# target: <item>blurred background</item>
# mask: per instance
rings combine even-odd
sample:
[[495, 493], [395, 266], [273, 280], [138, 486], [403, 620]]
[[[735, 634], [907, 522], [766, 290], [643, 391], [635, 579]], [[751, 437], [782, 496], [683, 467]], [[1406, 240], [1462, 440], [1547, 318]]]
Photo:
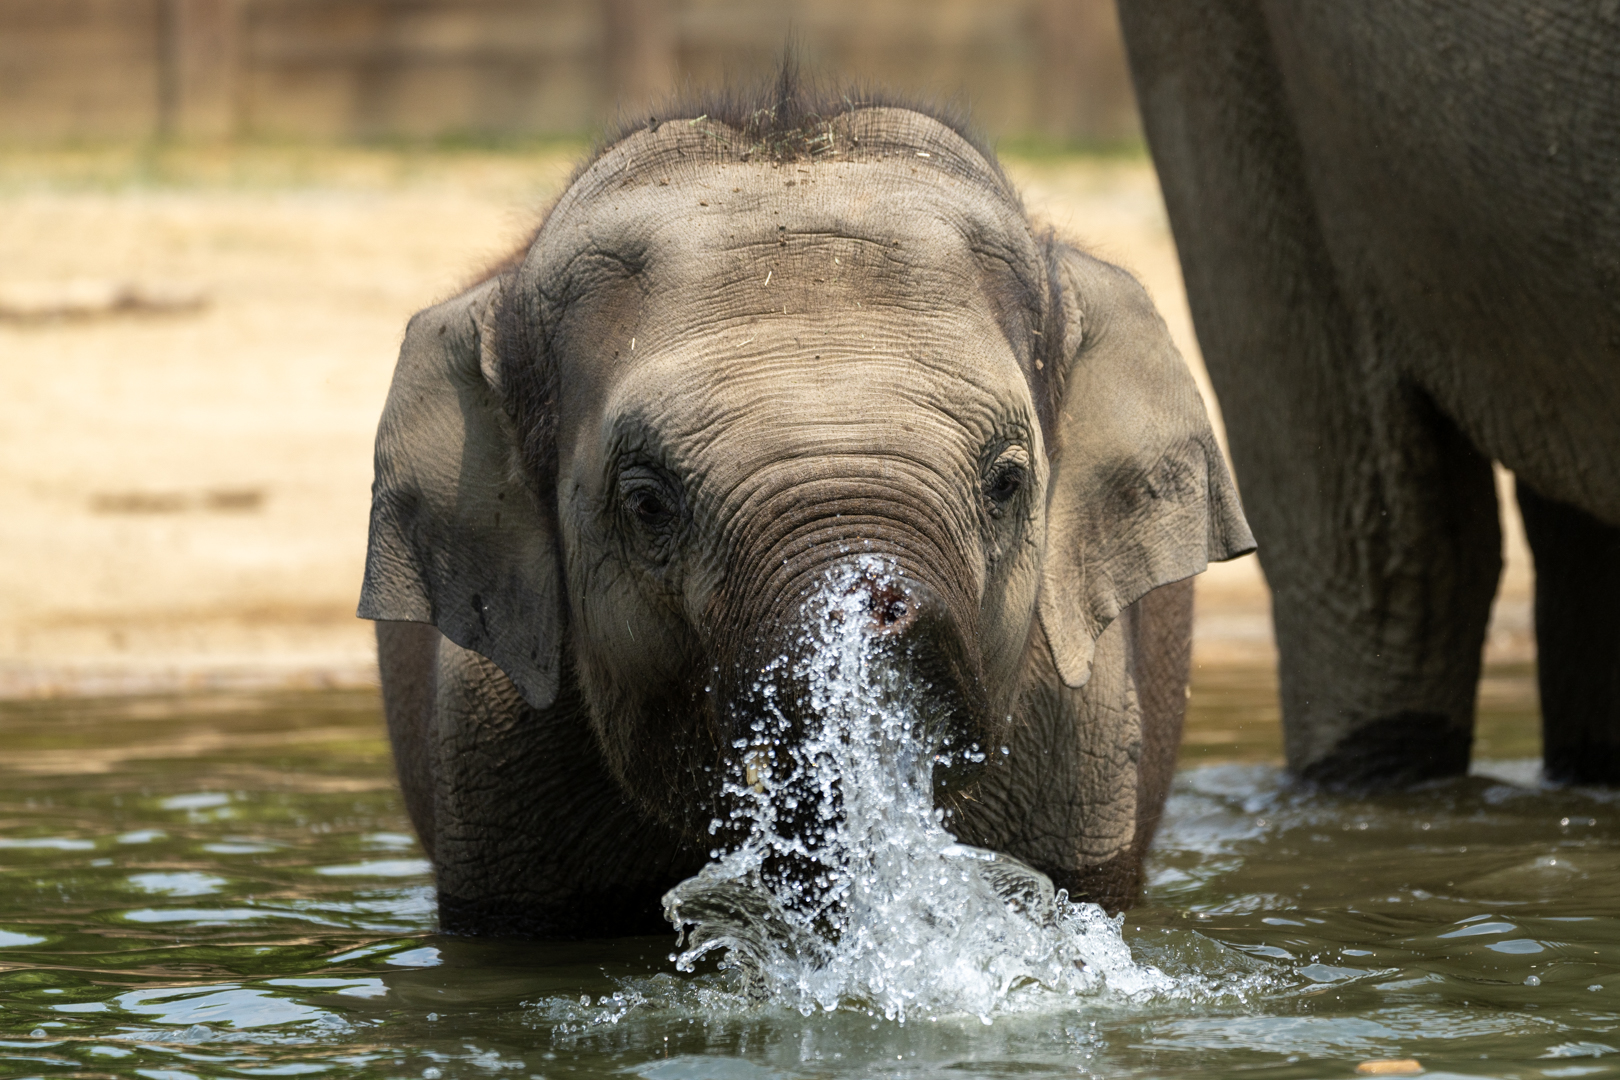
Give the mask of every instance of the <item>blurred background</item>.
[[[641, 116], [672, 89], [768, 76], [791, 34], [807, 71], [826, 81], [876, 85], [962, 106], [996, 145], [1034, 215], [1144, 280], [1209, 398], [1157, 184], [1141, 141], [1113, 5], [1098, 0], [0, 0], [0, 698], [242, 687], [371, 685], [375, 680], [370, 626], [352, 617], [364, 555], [373, 431], [407, 317], [469, 284], [527, 234], [595, 133], [621, 116]], [[1274, 716], [1268, 595], [1253, 557], [1212, 570], [1201, 583], [1195, 657], [1205, 682], [1239, 672], [1255, 717]], [[1530, 661], [1528, 565], [1515, 512], [1507, 512], [1509, 570], [1487, 656], [1497, 666]]]
[[0, 3], [0, 134], [16, 139], [187, 137], [477, 139], [585, 135], [625, 108], [634, 110], [684, 84], [706, 85], [768, 73], [792, 32], [808, 70], [943, 98], [964, 97], [987, 132], [1087, 144], [1120, 144], [1139, 135], [1111, 0], [322, 0], [4, 0]]

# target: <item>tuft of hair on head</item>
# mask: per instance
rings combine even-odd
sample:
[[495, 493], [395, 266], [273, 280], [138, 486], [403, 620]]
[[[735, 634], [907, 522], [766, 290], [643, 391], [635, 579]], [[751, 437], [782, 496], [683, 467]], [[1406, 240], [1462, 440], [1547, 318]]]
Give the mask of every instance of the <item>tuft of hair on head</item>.
[[1001, 170], [994, 151], [972, 126], [961, 103], [934, 101], [853, 83], [826, 85], [804, 72], [794, 43], [788, 42], [774, 75], [748, 83], [729, 82], [716, 89], [694, 91], [689, 87], [665, 99], [645, 117], [622, 118], [580, 166], [580, 174], [609, 150], [639, 130], [655, 131], [668, 122], [709, 119], [741, 133], [750, 146], [749, 153], [782, 162], [810, 158], [827, 149], [826, 125], [837, 117], [866, 108], [900, 108], [928, 116], [950, 129], [975, 149], [999, 176]]

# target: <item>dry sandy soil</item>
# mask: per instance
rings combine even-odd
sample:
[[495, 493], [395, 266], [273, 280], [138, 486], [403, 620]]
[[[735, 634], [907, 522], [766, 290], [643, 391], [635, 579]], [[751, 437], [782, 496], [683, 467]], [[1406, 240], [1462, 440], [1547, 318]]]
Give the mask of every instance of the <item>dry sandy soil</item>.
[[[0, 697], [261, 685], [349, 685], [375, 681], [370, 626], [352, 618], [365, 547], [372, 436], [406, 318], [415, 310], [455, 292], [516, 243], [566, 178], [577, 148], [500, 153], [245, 148], [202, 151], [10, 154], [0, 171]], [[1032, 210], [1099, 255], [1129, 267], [1149, 286], [1190, 365], [1207, 390], [1157, 185], [1146, 160], [1011, 161]], [[1201, 584], [1196, 643], [1199, 664], [1266, 664], [1272, 655], [1267, 594], [1254, 557], [1213, 569]], [[1492, 660], [1528, 659], [1528, 566], [1515, 512], [1507, 506], [1509, 565], [1487, 655]]]

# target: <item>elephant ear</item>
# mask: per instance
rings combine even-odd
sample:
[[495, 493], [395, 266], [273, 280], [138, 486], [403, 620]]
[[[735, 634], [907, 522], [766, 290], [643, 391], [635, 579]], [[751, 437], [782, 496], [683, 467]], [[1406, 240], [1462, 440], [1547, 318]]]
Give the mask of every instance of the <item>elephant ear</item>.
[[1248, 553], [1255, 545], [1196, 385], [1144, 289], [1124, 271], [1063, 246], [1054, 255], [1064, 317], [1063, 345], [1054, 371], [1046, 552], [1037, 612], [1063, 683], [1078, 688], [1089, 679], [1096, 639], [1125, 608], [1155, 588], [1201, 573], [1209, 563]]
[[433, 623], [452, 642], [488, 657], [510, 677], [529, 704], [542, 709], [553, 704], [558, 690], [561, 623], [561, 581], [553, 519], [523, 481], [515, 435], [501, 401], [491, 332], [493, 308], [500, 298], [500, 279], [493, 279], [453, 299], [416, 314], [408, 327], [377, 434], [369, 545], [358, 616], [366, 619]]

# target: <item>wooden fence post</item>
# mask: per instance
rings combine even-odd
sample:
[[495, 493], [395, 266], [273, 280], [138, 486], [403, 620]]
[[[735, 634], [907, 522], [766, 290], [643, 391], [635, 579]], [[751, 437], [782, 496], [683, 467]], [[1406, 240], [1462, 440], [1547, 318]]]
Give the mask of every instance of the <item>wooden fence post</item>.
[[1046, 135], [1055, 139], [1107, 144], [1141, 137], [1114, 0], [1037, 0], [1036, 21], [1040, 54], [1040, 125]]
[[159, 50], [160, 54], [159, 136], [186, 139], [226, 138], [236, 134], [238, 123], [238, 75], [240, 63], [240, 0], [160, 0]]
[[645, 108], [673, 89], [676, 75], [676, 36], [667, 0], [603, 0], [605, 54], [607, 59], [609, 104], [622, 110]]

